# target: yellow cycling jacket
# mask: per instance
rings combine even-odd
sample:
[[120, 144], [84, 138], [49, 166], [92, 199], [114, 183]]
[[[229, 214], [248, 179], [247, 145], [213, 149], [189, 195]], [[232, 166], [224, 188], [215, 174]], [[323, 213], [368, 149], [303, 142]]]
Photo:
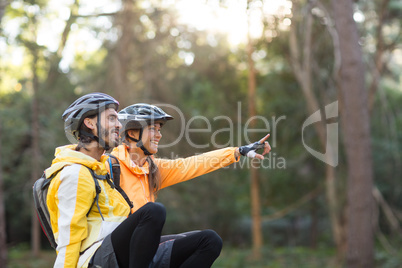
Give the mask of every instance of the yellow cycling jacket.
[[56, 149], [55, 156], [51, 166], [45, 171], [47, 179], [57, 172], [57, 174], [50, 183], [47, 199], [47, 204], [50, 215], [52, 228], [57, 244], [57, 256], [54, 267], [87, 267], [90, 259], [102, 242], [104, 238], [114, 230], [129, 215], [130, 209], [124, 199], [117, 190], [113, 189], [105, 180], [98, 180], [102, 191], [99, 195], [99, 204], [104, 220], [103, 221], [97, 207], [93, 202], [96, 195], [95, 184], [94, 180], [90, 172], [86, 167], [92, 169], [97, 175], [104, 175], [108, 172], [104, 164], [108, 157], [103, 155], [100, 162], [89, 156], [74, 150], [76, 145], [69, 145]]
[[[161, 189], [199, 176], [227, 166], [237, 161], [234, 156], [236, 147], [229, 147], [186, 158], [181, 158], [172, 160], [168, 159], [154, 158], [153, 159], [159, 170], [161, 177]], [[130, 199], [133, 203], [132, 213], [133, 213], [148, 202], [154, 202], [154, 195], [149, 193], [148, 179], [149, 169], [147, 161], [142, 167], [137, 166], [130, 158], [126, 145], [120, 145], [113, 150], [111, 154], [119, 159], [121, 171], [120, 180], [120, 185]]]

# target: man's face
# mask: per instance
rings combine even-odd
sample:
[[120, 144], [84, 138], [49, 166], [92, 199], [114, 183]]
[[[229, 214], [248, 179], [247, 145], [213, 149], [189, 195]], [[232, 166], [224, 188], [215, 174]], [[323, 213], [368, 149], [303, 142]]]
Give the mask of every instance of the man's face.
[[119, 130], [120, 130], [122, 126], [118, 119], [117, 112], [112, 108], [108, 108], [100, 114], [100, 124], [99, 128], [100, 134], [99, 132], [99, 137], [105, 141], [105, 145], [106, 145], [112, 148], [118, 146], [119, 142]]

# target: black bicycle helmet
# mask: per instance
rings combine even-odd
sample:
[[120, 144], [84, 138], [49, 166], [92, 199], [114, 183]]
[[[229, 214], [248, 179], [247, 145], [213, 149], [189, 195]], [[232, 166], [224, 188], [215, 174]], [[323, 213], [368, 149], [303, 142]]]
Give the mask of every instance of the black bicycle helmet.
[[85, 95], [81, 97], [72, 103], [64, 112], [62, 117], [65, 123], [65, 132], [74, 136], [78, 141], [79, 133], [79, 129], [84, 119], [89, 116], [95, 115], [101, 112], [107, 108], [112, 108], [117, 111], [119, 106], [119, 102], [112, 97], [106, 94], [97, 92]]
[[[166, 113], [158, 107], [153, 105], [142, 103], [131, 105], [118, 112], [119, 119], [123, 126], [122, 132], [125, 137], [134, 141], [137, 142], [137, 146], [143, 150], [146, 155], [152, 155], [144, 146], [141, 139], [142, 139], [143, 128], [155, 122], [166, 122], [167, 120], [171, 120], [174, 118], [172, 116]], [[127, 135], [127, 130], [133, 130], [140, 130], [139, 139], [135, 139]]]
[[173, 118], [172, 116], [166, 113], [158, 107], [153, 105], [142, 103], [131, 105], [118, 112], [119, 119], [123, 126], [123, 131], [134, 129], [140, 129], [147, 125], [151, 124], [152, 122], [161, 121], [165, 122], [168, 120], [172, 120]]

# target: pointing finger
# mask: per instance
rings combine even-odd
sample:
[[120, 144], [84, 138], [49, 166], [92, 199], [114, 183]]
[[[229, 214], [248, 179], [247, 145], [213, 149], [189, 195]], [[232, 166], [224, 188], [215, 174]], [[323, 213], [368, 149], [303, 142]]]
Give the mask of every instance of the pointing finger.
[[268, 134], [258, 142], [261, 144], [264, 143], [268, 138], [270, 135], [271, 134]]

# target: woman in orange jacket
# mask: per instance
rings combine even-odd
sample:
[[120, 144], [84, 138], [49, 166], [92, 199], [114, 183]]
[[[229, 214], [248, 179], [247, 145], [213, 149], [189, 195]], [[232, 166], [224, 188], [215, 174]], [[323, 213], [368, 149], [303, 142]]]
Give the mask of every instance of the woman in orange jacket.
[[[161, 138], [161, 128], [166, 121], [174, 118], [167, 114], [161, 109], [155, 106], [147, 104], [135, 104], [125, 108], [119, 112], [119, 119], [123, 126], [121, 134], [123, 144], [114, 149], [112, 153], [120, 162], [120, 186], [133, 204], [132, 212], [136, 211], [148, 202], [154, 202], [157, 192], [161, 189], [199, 176], [227, 166], [237, 161], [241, 155], [262, 159], [272, 149], [266, 140], [269, 134], [259, 141], [246, 146], [225, 148], [186, 158], [171, 160], [154, 158], [154, 154], [158, 152], [158, 144]], [[182, 236], [174, 241], [170, 261], [170, 267], [210, 267], [215, 260], [219, 256], [222, 245], [221, 239], [213, 230], [206, 230]], [[255, 152], [259, 149], [263, 149], [262, 155]]]

